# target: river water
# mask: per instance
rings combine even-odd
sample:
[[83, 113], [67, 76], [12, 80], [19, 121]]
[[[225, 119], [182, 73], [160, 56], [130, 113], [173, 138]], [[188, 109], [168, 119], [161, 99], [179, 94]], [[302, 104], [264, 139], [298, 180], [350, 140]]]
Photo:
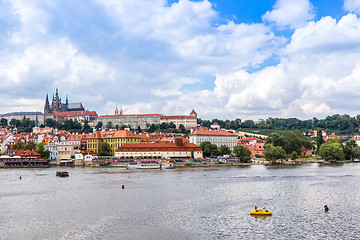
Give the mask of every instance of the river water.
[[[70, 172], [70, 177], [66, 178], [55, 177], [55, 173], [58, 168], [38, 169], [0, 169], [0, 239], [359, 239], [360, 229], [360, 164], [320, 165], [314, 163], [298, 166], [284, 166], [280, 167], [257, 165], [243, 167], [187, 168], [167, 170], [128, 170], [117, 168], [61, 168]], [[256, 205], [260, 208], [265, 206], [274, 213], [271, 217], [255, 218], [248, 214]], [[330, 207], [329, 212], [325, 213], [322, 207], [326, 204]]]

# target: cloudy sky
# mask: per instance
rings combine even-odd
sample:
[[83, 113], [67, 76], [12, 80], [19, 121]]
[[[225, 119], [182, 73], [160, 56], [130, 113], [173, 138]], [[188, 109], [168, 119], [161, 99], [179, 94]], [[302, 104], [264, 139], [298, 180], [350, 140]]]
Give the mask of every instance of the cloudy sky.
[[218, 118], [223, 119], [250, 119], [274, 117], [322, 118], [328, 115], [348, 113], [353, 116], [360, 113], [360, 9], [360, 0], [200, 0], [55, 0], [51, 1], [29, 0], [0, 0], [0, 113], [19, 111], [43, 111], [46, 93], [51, 98], [57, 87], [64, 102], [68, 93], [70, 102], [82, 102], [86, 109], [97, 111], [99, 115], [113, 113], [115, 106], [122, 107], [125, 113], [142, 113], [187, 114], [194, 108], [202, 119]]

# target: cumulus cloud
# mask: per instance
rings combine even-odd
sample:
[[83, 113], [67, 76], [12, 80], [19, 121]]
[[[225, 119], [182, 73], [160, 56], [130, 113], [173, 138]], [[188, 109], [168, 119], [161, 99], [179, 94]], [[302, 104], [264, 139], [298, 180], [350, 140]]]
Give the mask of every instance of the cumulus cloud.
[[358, 109], [351, 103], [360, 100], [360, 59], [358, 42], [360, 41], [359, 29], [360, 19], [350, 13], [338, 21], [329, 17], [324, 18], [316, 22], [310, 23], [306, 26], [295, 31], [288, 45], [281, 58], [281, 63], [276, 66], [268, 67], [253, 73], [249, 73], [243, 70], [231, 73], [217, 75], [214, 95], [224, 103], [226, 111], [231, 112], [235, 115], [250, 116], [275, 116], [290, 117], [294, 116], [302, 118], [317, 116], [325, 117], [329, 114], [342, 113], [349, 113], [356, 114]]
[[[193, 100], [187, 107], [169, 108], [161, 104], [169, 98], [181, 98], [181, 101], [189, 102], [181, 97], [192, 95], [181, 89], [183, 85], [202, 84], [201, 76], [223, 73], [258, 64], [271, 56], [276, 49], [284, 44], [284, 39], [275, 35], [270, 28], [260, 24], [236, 24], [230, 21], [223, 24], [215, 24], [220, 17], [208, 0], [195, 2], [187, 0], [181, 0], [170, 5], [164, 0], [134, 1], [115, 1], [111, 0], [90, 2], [85, 6], [81, 6], [77, 3], [66, 5], [60, 2], [41, 4], [37, 1], [26, 1], [16, 0], [8, 4], [9, 12], [18, 19], [19, 23], [16, 29], [12, 29], [7, 35], [6, 44], [0, 51], [2, 63], [0, 77], [6, 87], [2, 89], [16, 93], [21, 85], [22, 94], [30, 95], [35, 93], [32, 89], [41, 86], [43, 97], [47, 93], [51, 94], [56, 86], [62, 94], [68, 93], [71, 101], [91, 101], [86, 104], [98, 110], [101, 115], [109, 110], [108, 106], [114, 103], [126, 106], [136, 106], [128, 109], [138, 110], [140, 105], [151, 102], [153, 112], [164, 112], [165, 108], [169, 114], [176, 114], [178, 109], [183, 113], [194, 107]], [[86, 12], [95, 9], [90, 15]], [[198, 104], [207, 104], [200, 100]], [[182, 103], [177, 99], [177, 106]], [[104, 25], [97, 23], [99, 19]]]
[[264, 21], [270, 22], [274, 22], [277, 26], [281, 28], [288, 27], [294, 29], [298, 27], [304, 26], [307, 22], [313, 19], [315, 15], [313, 7], [309, 0], [278, 0], [274, 6], [272, 11], [267, 11], [262, 17]]
[[350, 12], [354, 12], [359, 14], [360, 12], [360, 1], [358, 0], [345, 0], [344, 3], [343, 9]]
[[[315, 15], [310, 1], [277, 1], [272, 11], [263, 14], [264, 21], [273, 22], [279, 27], [288, 27], [295, 30], [289, 39], [277, 36], [270, 26], [261, 23], [247, 24], [230, 21], [219, 23], [220, 16], [209, 0], [199, 1], [181, 0], [170, 5], [164, 0], [136, 0], [128, 1], [106, 0], [95, 0], [82, 7], [75, 2], [70, 6], [60, 1], [44, 4], [37, 1], [24, 1], [16, 0], [0, 5], [5, 8], [6, 17], [0, 16], [0, 21], [6, 32], [0, 30], [0, 38], [4, 40], [0, 48], [0, 78], [2, 85], [0, 92], [1, 99], [8, 99], [0, 110], [2, 112], [34, 109], [41, 112], [46, 93], [52, 94], [57, 86], [63, 99], [67, 93], [71, 102], [83, 102], [84, 106], [101, 114], [111, 114], [116, 106], [122, 106], [125, 113], [145, 113], [188, 114], [194, 107], [201, 118], [227, 118], [290, 117], [311, 118], [315, 115], [319, 117], [334, 113], [356, 113], [353, 102], [360, 101], [360, 44], [360, 19], [354, 14], [348, 14], [337, 20], [330, 17], [324, 17], [317, 21], [311, 21]], [[256, 68], [275, 56], [280, 64]], [[4, 19], [12, 19], [16, 24], [12, 25]]]
[[324, 52], [326, 53], [336, 51], [351, 51], [360, 47], [360, 22], [355, 14], [348, 14], [340, 19], [339, 21], [330, 17], [325, 17], [317, 22], [311, 22], [305, 27], [296, 29], [287, 48], [288, 52], [303, 52], [301, 53], [310, 52]]

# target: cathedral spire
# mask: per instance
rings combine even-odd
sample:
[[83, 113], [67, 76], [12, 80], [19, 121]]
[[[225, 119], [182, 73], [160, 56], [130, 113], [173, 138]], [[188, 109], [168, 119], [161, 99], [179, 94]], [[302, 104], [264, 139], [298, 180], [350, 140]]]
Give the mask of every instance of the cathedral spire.
[[50, 113], [50, 106], [48, 96], [48, 94], [46, 94], [46, 97], [44, 109], [44, 114], [49, 113]]
[[61, 97], [60, 99], [58, 92], [58, 88], [56, 88], [56, 91], [54, 100], [57, 100], [61, 101]]
[[68, 106], [68, 94], [66, 94], [66, 106]]
[[115, 110], [115, 115], [119, 115], [119, 109], [118, 111], [117, 104]]

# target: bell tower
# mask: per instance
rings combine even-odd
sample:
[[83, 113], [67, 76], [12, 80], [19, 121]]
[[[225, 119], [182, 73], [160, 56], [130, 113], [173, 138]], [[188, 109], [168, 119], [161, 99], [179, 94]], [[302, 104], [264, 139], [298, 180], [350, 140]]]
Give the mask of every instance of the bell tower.
[[52, 113], [55, 113], [59, 112], [60, 109], [61, 99], [58, 94], [58, 90], [56, 87], [56, 92], [54, 97], [53, 95], [52, 106]]

